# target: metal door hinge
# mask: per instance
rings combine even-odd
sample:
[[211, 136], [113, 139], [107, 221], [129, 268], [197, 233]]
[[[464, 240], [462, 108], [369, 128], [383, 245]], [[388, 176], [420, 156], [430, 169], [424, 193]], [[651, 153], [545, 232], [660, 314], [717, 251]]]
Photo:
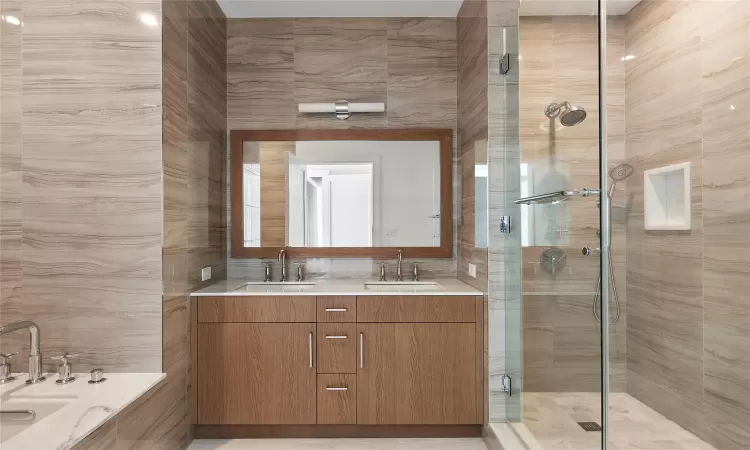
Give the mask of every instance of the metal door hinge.
[[511, 232], [511, 216], [501, 216], [500, 219], [500, 232], [506, 234], [512, 233]]
[[507, 393], [508, 397], [512, 395], [512, 380], [510, 376], [506, 374], [503, 374], [502, 379], [502, 384], [501, 391]]

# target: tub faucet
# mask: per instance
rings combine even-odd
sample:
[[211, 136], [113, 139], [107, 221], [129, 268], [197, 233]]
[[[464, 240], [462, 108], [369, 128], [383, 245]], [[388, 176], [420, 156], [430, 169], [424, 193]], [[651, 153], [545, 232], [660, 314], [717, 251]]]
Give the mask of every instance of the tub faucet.
[[398, 250], [397, 261], [397, 270], [396, 281], [403, 281], [402, 268], [402, 250]]
[[285, 250], [281, 249], [278, 256], [278, 260], [281, 264], [281, 277], [280, 281], [282, 282], [286, 282], [287, 280], [286, 265], [286, 259]]
[[28, 366], [29, 379], [25, 382], [28, 384], [35, 384], [44, 381], [46, 378], [42, 374], [42, 360], [40, 346], [40, 331], [38, 325], [30, 321], [22, 321], [9, 324], [4, 326], [0, 326], [0, 336], [5, 334], [24, 329], [28, 330], [30, 338], [30, 344]]

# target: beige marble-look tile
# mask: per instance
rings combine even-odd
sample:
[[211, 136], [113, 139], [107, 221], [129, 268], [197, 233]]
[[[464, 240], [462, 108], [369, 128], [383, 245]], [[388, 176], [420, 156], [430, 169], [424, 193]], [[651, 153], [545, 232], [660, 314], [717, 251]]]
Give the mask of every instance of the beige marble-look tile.
[[[387, 102], [388, 57], [387, 28], [385, 19], [295, 19], [294, 24], [294, 99], [295, 103], [318, 102], [330, 102], [343, 99], [352, 102]], [[362, 127], [377, 128], [386, 126], [386, 114], [359, 114], [346, 121], [331, 121], [330, 116], [310, 115], [298, 116], [297, 128], [339, 128]]]
[[706, 302], [705, 306], [704, 331], [704, 352], [703, 356], [704, 374], [704, 402], [718, 410], [722, 410], [732, 423], [741, 428], [750, 422], [750, 358], [747, 351], [750, 341], [750, 311]]
[[387, 83], [388, 125], [399, 127], [429, 123], [436, 127], [454, 128], [456, 124], [456, 21], [449, 19], [388, 19], [387, 24]]
[[276, 129], [293, 128], [296, 116], [296, 108], [294, 94], [294, 23], [292, 19], [230, 19], [228, 23], [228, 105], [229, 129]]

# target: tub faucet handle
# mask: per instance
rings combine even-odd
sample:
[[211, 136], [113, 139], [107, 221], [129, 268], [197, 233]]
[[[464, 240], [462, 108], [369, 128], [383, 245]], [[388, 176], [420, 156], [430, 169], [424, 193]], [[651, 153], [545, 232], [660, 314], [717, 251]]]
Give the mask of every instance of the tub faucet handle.
[[71, 364], [67, 361], [70, 359], [78, 358], [78, 354], [68, 354], [67, 352], [63, 355], [53, 357], [50, 359], [62, 361], [58, 369], [58, 379], [56, 380], [56, 384], [67, 384], [75, 381], [75, 377], [72, 375], [72, 371]]
[[18, 354], [18, 352], [7, 354], [0, 354], [0, 384], [8, 383], [15, 380], [15, 377], [12, 376], [12, 369], [10, 361], [12, 357]]

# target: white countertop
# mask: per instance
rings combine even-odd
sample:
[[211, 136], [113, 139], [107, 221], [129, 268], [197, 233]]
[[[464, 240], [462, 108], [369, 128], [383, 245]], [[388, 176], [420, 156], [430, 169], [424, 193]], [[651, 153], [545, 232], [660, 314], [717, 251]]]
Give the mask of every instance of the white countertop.
[[454, 278], [423, 280], [422, 283], [436, 283], [440, 286], [435, 290], [419, 290], [405, 281], [402, 285], [397, 282], [389, 282], [387, 286], [365, 289], [365, 283], [375, 283], [371, 280], [353, 279], [323, 279], [313, 280], [304, 283], [315, 283], [314, 287], [301, 289], [293, 283], [284, 286], [270, 285], [265, 290], [263, 285], [255, 287], [251, 290], [237, 290], [250, 280], [226, 280], [192, 293], [191, 296], [278, 296], [282, 295], [319, 296], [357, 296], [374, 295], [381, 296], [390, 295], [399, 296], [404, 295], [449, 296], [469, 295], [473, 296], [482, 295], [482, 292]]
[[42, 417], [19, 433], [0, 444], [1, 450], [68, 450], [163, 380], [166, 375], [159, 373], [104, 373], [107, 381], [97, 384], [88, 384], [89, 374], [74, 374], [78, 378], [75, 382], [65, 385], [55, 384], [57, 374], [47, 374], [47, 380], [36, 385], [26, 385], [25, 380], [29, 377], [25, 374], [18, 374], [15, 381], [0, 386], [0, 393], [3, 403], [6, 399], [21, 398], [32, 398], [34, 402], [42, 403], [46, 400], [55, 401], [67, 397], [77, 397], [64, 406], [46, 417]]

